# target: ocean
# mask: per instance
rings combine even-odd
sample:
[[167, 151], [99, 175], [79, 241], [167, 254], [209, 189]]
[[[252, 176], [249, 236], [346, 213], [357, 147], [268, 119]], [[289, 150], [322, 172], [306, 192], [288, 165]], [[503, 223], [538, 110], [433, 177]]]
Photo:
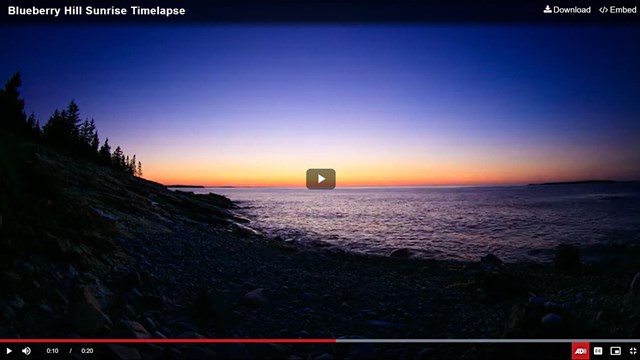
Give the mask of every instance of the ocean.
[[409, 248], [424, 258], [467, 260], [476, 260], [490, 252], [507, 261], [545, 261], [551, 258], [553, 248], [559, 244], [575, 244], [584, 247], [615, 244], [640, 243], [640, 183], [618, 183], [613, 184], [594, 184], [539, 186], [461, 187], [350, 188], [339, 188], [327, 191], [298, 188], [191, 188], [182, 190], [203, 193], [211, 192], [227, 196], [238, 205], [237, 212], [251, 220], [250, 226], [270, 237], [278, 237], [285, 241], [322, 246], [336, 246], [348, 251], [387, 255], [398, 248]]

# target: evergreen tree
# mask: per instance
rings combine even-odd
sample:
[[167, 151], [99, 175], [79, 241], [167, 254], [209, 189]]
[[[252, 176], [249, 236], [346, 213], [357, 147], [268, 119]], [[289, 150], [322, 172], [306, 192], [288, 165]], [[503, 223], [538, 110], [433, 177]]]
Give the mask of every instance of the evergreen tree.
[[[79, 108], [73, 99], [69, 104], [66, 109], [62, 111], [56, 110], [43, 129], [45, 140], [51, 145], [57, 148], [71, 153], [75, 153], [79, 155], [83, 155], [82, 147], [83, 141], [81, 138], [81, 122], [79, 114]], [[90, 126], [87, 122], [86, 132], [90, 130]]]
[[15, 73], [0, 91], [0, 129], [5, 129], [20, 135], [39, 140], [43, 140], [46, 144], [75, 156], [81, 157], [107, 165], [133, 175], [142, 176], [142, 163], [136, 160], [135, 154], [131, 158], [118, 146], [113, 154], [107, 138], [101, 147], [94, 119], [81, 121], [79, 107], [73, 99], [63, 111], [55, 110], [42, 128], [33, 114], [26, 118], [24, 110], [24, 101], [20, 97], [21, 80], [19, 73]]
[[97, 131], [96, 131], [93, 136], [92, 140], [91, 141], [91, 145], [92, 153], [96, 155], [96, 157], [97, 157], [99, 149], [99, 139]]
[[96, 130], [94, 119], [86, 120], [80, 125], [79, 130], [79, 141], [77, 150], [79, 154], [84, 157], [89, 159], [93, 159], [97, 157], [99, 141]]
[[66, 124], [71, 131], [71, 132], [77, 139], [78, 135], [78, 131], [81, 121], [79, 113], [79, 108], [75, 101], [76, 100], [71, 100], [64, 112], [65, 116], [65, 120]]
[[41, 134], [41, 130], [39, 122], [36, 120], [35, 115], [31, 113], [26, 122], [29, 132], [35, 140], [36, 139], [40, 139]]
[[136, 176], [137, 172], [136, 163], [136, 156], [135, 153], [128, 164], [128, 170], [131, 175]]
[[121, 146], [117, 146], [113, 153], [111, 157], [111, 164], [116, 168], [124, 170], [124, 155], [120, 147]]
[[51, 145], [55, 147], [61, 147], [68, 143], [68, 139], [69, 129], [66, 128], [65, 123], [65, 115], [60, 111], [56, 109], [51, 116], [43, 128], [43, 135], [46, 141]]
[[108, 137], [100, 148], [98, 155], [99, 161], [104, 164], [107, 165], [111, 165], [112, 161], [111, 146], [110, 148]]
[[5, 84], [3, 89], [0, 92], [0, 128], [6, 129], [23, 134], [27, 132], [26, 117], [24, 110], [24, 100], [21, 99], [19, 89], [22, 84], [19, 72], [16, 72]]

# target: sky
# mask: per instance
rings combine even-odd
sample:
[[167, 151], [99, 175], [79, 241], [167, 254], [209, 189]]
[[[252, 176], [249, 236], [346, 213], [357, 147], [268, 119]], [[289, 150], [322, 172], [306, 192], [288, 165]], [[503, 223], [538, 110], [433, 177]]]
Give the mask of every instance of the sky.
[[44, 124], [52, 112], [75, 98], [83, 117], [94, 118], [101, 138], [142, 160], [145, 178], [167, 184], [196, 184], [210, 186], [303, 186], [307, 168], [335, 168], [338, 186], [490, 185], [593, 179], [639, 180], [640, 172], [640, 28], [603, 26], [422, 25], [325, 25], [115, 26], [2, 26], [0, 74], [6, 80], [16, 70], [21, 71], [26, 108]]

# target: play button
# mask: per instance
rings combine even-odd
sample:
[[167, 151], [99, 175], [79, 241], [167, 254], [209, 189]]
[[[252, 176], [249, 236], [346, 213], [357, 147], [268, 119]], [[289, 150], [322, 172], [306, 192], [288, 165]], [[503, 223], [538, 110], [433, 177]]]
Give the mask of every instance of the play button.
[[6, 348], [6, 354], [10, 354], [12, 351], [10, 348]]
[[335, 188], [336, 184], [336, 173], [334, 169], [308, 169], [306, 173], [306, 185], [308, 189], [315, 190], [321, 189], [324, 190], [330, 190]]

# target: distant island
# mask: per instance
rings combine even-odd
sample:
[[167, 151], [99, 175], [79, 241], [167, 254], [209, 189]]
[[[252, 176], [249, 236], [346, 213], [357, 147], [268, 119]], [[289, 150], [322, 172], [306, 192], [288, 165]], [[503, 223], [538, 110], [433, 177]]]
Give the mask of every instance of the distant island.
[[610, 180], [585, 180], [581, 181], [577, 181], [557, 182], [535, 183], [528, 184], [528, 186], [540, 186], [561, 185], [575, 185], [598, 184], [608, 184], [619, 183], [618, 181]]

